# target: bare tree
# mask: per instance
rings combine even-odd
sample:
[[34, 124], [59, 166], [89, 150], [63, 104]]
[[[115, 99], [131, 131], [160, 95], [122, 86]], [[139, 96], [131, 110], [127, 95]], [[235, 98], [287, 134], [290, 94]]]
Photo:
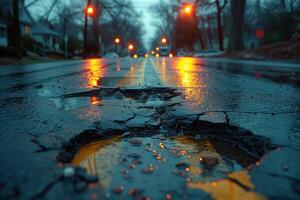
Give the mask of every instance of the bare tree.
[[195, 3], [197, 7], [207, 7], [210, 9], [212, 9], [212, 5], [215, 8], [216, 12], [217, 27], [218, 37], [219, 50], [223, 51], [224, 49], [224, 42], [223, 23], [223, 12], [228, 2], [228, 0], [196, 0]]

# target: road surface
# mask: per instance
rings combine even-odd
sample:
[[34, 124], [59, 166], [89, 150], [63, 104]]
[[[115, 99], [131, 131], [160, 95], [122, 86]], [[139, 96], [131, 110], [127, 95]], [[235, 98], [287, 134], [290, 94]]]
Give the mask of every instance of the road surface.
[[[1, 199], [119, 199], [148, 197], [156, 199], [217, 199], [221, 197], [235, 199], [300, 199], [300, 68], [288, 65], [259, 62], [255, 63], [194, 58], [141, 58], [135, 59], [123, 58], [118, 60], [93, 59], [95, 60], [62, 62], [21, 66], [0, 67], [0, 195]], [[182, 186], [180, 181], [173, 186], [175, 191], [161, 191], [157, 185], [147, 182], [157, 182], [154, 177], [164, 177], [164, 180], [172, 180], [172, 175], [149, 174], [160, 167], [146, 165], [149, 158], [142, 160], [146, 166], [141, 171], [151, 177], [138, 185], [136, 181], [140, 175], [132, 173], [133, 180], [111, 180], [114, 175], [105, 179], [109, 171], [99, 178], [99, 184], [106, 188], [115, 187], [106, 190], [88, 181], [82, 183], [70, 178], [75, 176], [68, 163], [85, 166], [83, 159], [93, 151], [103, 148], [109, 156], [104, 157], [101, 162], [124, 152], [138, 151], [142, 155], [141, 144], [158, 142], [163, 150], [165, 145], [174, 146], [186, 145], [195, 146], [197, 142], [183, 142], [182, 138], [172, 142], [163, 134], [174, 127], [173, 118], [183, 127], [181, 135], [185, 135], [191, 123], [190, 116], [196, 116], [208, 128], [207, 121], [216, 126], [223, 123], [231, 130], [236, 130], [232, 126], [251, 131], [251, 138], [256, 135], [259, 141], [268, 141], [268, 148], [263, 151], [258, 150], [263, 147], [258, 145], [251, 151], [244, 150], [254, 157], [260, 155], [254, 162], [248, 161], [251, 166], [241, 164], [244, 158], [233, 159], [234, 153], [223, 152], [217, 149], [218, 159], [227, 163], [226, 158], [236, 160], [241, 168], [233, 170], [237, 174], [241, 173], [246, 178], [235, 180], [227, 174], [205, 176], [215, 178], [210, 187], [197, 180], [187, 180], [186, 186]], [[149, 129], [155, 137], [150, 136], [104, 144], [98, 144], [94, 149], [89, 147], [86, 151], [78, 149], [89, 142], [70, 150], [66, 146], [75, 143], [71, 139], [88, 130], [103, 132], [114, 129], [121, 134], [139, 133]], [[230, 192], [225, 189], [226, 180], [230, 180], [234, 189]], [[143, 190], [143, 197], [126, 185], [134, 186]], [[165, 161], [180, 167], [187, 163], [176, 164], [176, 160], [167, 159]], [[171, 189], [166, 186], [168, 182], [161, 179], [162, 188]], [[220, 193], [215, 193], [212, 187], [221, 187]], [[137, 163], [138, 154], [129, 155]], [[192, 156], [197, 157], [194, 153], [187, 162], [193, 163]], [[194, 130], [202, 131], [201, 125]], [[160, 153], [154, 158], [161, 160]], [[195, 175], [191, 174], [187, 178], [193, 179]], [[210, 172], [220, 170], [213, 167]], [[122, 187], [117, 187], [120, 182], [124, 183]], [[192, 168], [185, 168], [187, 174]], [[74, 161], [74, 151], [78, 159]], [[160, 169], [170, 169], [162, 165]], [[121, 143], [123, 148], [116, 148]], [[239, 142], [243, 137], [237, 136]], [[88, 188], [83, 186], [88, 182]], [[128, 174], [124, 172], [126, 179]]]

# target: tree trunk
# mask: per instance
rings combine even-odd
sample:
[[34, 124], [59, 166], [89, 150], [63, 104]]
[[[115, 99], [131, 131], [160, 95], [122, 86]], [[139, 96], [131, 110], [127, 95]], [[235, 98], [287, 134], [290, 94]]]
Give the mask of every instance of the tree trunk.
[[217, 21], [218, 33], [218, 37], [219, 49], [220, 51], [224, 51], [223, 36], [222, 18], [222, 10], [219, 0], [216, 0], [217, 14]]
[[99, 20], [100, 16], [100, 4], [99, 0], [97, 0], [95, 4], [96, 9], [95, 14], [95, 16], [93, 18], [93, 26], [92, 24], [93, 30], [95, 41], [96, 45], [95, 43], [94, 55], [95, 53], [98, 57], [100, 50], [99, 52], [100, 46], [99, 42], [100, 43], [99, 39], [100, 33], [100, 29], [99, 24], [100, 24]]
[[[88, 46], [87, 36], [88, 32], [88, 15], [87, 10], [85, 10], [85, 16], [84, 31], [84, 41], [83, 54], [84, 58], [87, 58], [88, 54], [87, 50], [89, 49], [87, 48]], [[91, 0], [88, 0], [88, 2], [86, 6], [86, 9], [91, 5]]]
[[210, 16], [208, 16], [207, 21], [208, 26], [207, 30], [208, 32], [208, 36], [210, 47], [211, 48], [213, 48], [213, 39], [211, 27], [211, 21]]
[[284, 0], [280, 0], [280, 5], [281, 11], [285, 11], [286, 9], [286, 1]]
[[244, 16], [245, 10], [246, 0], [231, 0], [231, 22], [229, 42], [228, 51], [232, 52], [235, 51], [239, 51], [244, 49], [243, 32], [244, 20]]
[[205, 48], [205, 44], [201, 30], [200, 29], [198, 30], [199, 38], [202, 51], [203, 50], [205, 50], [206, 46]]
[[17, 59], [22, 59], [21, 41], [21, 31], [20, 27], [19, 10], [19, 0], [13, 0], [13, 27], [14, 31], [13, 36], [13, 42], [15, 50], [15, 55]]

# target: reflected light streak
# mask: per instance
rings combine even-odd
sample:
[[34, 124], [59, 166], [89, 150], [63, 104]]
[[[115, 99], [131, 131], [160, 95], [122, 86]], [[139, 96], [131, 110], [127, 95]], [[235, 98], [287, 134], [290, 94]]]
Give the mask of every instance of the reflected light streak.
[[99, 97], [93, 96], [90, 98], [90, 103], [93, 105], [97, 105], [101, 103], [101, 99]]
[[[120, 137], [114, 137], [114, 138], [93, 143], [86, 145], [82, 148], [79, 151], [73, 160], [72, 160], [71, 164], [75, 166], [80, 166], [86, 168], [89, 174], [97, 175], [101, 177], [99, 184], [102, 190], [106, 190], [111, 184], [113, 176], [111, 176], [111, 171], [114, 171], [114, 169], [119, 160], [119, 157], [121, 152], [121, 148]], [[96, 158], [102, 158], [105, 157], [105, 161]], [[111, 145], [115, 143], [117, 145]]]
[[87, 61], [88, 62], [84, 64], [84, 68], [90, 70], [85, 78], [86, 80], [86, 87], [89, 88], [94, 88], [100, 86], [101, 82], [101, 78], [104, 74], [105, 72], [105, 68], [102, 67], [106, 64], [104, 60], [96, 59], [91, 59]]
[[[182, 87], [184, 90], [184, 94], [186, 99], [191, 101], [193, 103], [200, 104], [204, 101], [204, 97], [206, 86], [207, 88], [207, 84], [203, 78], [203, 70], [200, 65], [195, 65], [195, 59], [191, 58], [180, 58], [173, 62], [173, 64], [177, 72], [177, 76], [176, 83], [178, 87]], [[193, 104], [189, 104], [192, 106], [189, 108], [193, 109]]]

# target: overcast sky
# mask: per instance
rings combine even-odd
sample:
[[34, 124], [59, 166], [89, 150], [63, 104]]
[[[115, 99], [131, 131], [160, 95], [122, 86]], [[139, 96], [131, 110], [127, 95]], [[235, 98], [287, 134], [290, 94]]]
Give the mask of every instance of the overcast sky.
[[149, 11], [148, 7], [151, 5], [156, 3], [160, 1], [158, 0], [132, 0], [135, 7], [138, 11], [143, 13], [142, 17], [142, 21], [144, 24], [145, 34], [146, 34], [144, 38], [146, 46], [147, 44], [148, 46], [151, 39], [154, 35], [155, 31], [155, 29], [152, 24], [152, 20], [153, 16], [151, 15], [151, 11]]

